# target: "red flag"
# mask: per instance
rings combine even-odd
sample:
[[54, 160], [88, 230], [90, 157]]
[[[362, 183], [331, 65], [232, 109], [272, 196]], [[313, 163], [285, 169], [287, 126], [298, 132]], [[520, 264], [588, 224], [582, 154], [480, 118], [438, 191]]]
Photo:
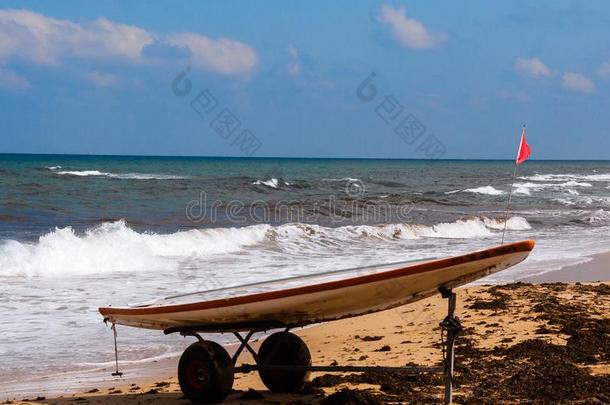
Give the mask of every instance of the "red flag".
[[531, 153], [531, 149], [528, 143], [527, 142], [525, 134], [525, 125], [523, 128], [518, 154], [516, 161], [516, 164], [521, 164], [527, 160], [530, 157]]

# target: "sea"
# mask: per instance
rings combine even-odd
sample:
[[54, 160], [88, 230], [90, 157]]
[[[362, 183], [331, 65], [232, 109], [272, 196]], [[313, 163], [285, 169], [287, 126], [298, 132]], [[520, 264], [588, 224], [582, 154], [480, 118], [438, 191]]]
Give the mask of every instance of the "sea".
[[[535, 238], [537, 247], [527, 262], [479, 281], [483, 283], [505, 283], [589, 260], [589, 256], [610, 249], [610, 161], [529, 161], [517, 168], [509, 212], [506, 216], [515, 162], [483, 160], [406, 160], [95, 156], [3, 154], [0, 163], [0, 399], [15, 395], [14, 386], [35, 386], [52, 378], [77, 379], [85, 375], [107, 379], [114, 360], [113, 334], [96, 309], [101, 306], [146, 302], [169, 296], [370, 265], [459, 254], [500, 244], [505, 226], [507, 241]], [[164, 336], [163, 332], [117, 327], [121, 364], [136, 364], [179, 354], [191, 342], [177, 336]]]

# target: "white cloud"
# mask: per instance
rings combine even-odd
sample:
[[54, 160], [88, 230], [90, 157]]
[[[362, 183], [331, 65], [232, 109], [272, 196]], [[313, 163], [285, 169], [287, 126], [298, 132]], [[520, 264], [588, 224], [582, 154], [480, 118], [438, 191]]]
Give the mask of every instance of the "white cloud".
[[422, 23], [412, 18], [406, 17], [406, 10], [404, 6], [394, 8], [388, 5], [383, 5], [380, 10], [379, 21], [389, 26], [393, 35], [399, 42], [408, 47], [414, 49], [428, 49], [436, 46], [443, 42], [444, 38], [439, 35], [432, 35]]
[[78, 57], [96, 59], [118, 58], [133, 61], [140, 61], [142, 48], [153, 41], [154, 35], [138, 27], [115, 23], [103, 18], [87, 24], [81, 25], [68, 20], [63, 20], [52, 18], [26, 10], [0, 10], [0, 36], [4, 38], [0, 43], [0, 56], [4, 59], [14, 56], [37, 64], [50, 65], [58, 65], [63, 57]]
[[299, 52], [297, 48], [293, 44], [289, 44], [289, 45], [286, 50], [293, 59], [298, 59], [299, 57]]
[[287, 47], [287, 51], [291, 59], [287, 66], [288, 73], [292, 76], [299, 76], [302, 70], [299, 52], [297, 48], [292, 44]]
[[86, 79], [97, 86], [102, 87], [106, 87], [116, 83], [117, 79], [114, 75], [107, 73], [96, 71], [90, 71], [85, 76]]
[[610, 79], [610, 63], [605, 63], [600, 66], [599, 67], [596, 72], [598, 76], [604, 79]]
[[220, 73], [230, 75], [246, 75], [253, 71], [258, 63], [258, 58], [254, 49], [243, 43], [225, 38], [212, 39], [202, 35], [193, 33], [183, 33], [167, 37], [166, 42], [172, 45], [187, 47], [190, 51], [193, 64], [200, 67], [209, 68]]
[[144, 49], [156, 43], [166, 43], [189, 47], [188, 56], [193, 64], [225, 75], [242, 75], [251, 71], [257, 63], [256, 53], [251, 47], [243, 43], [225, 38], [214, 39], [195, 33], [185, 33], [167, 37], [153, 33], [136, 26], [117, 23], [104, 18], [81, 24], [68, 20], [52, 18], [27, 10], [9, 10], [0, 10], [0, 64], [15, 58], [42, 65], [60, 65], [63, 59], [72, 58], [99, 59], [115, 59], [132, 63], [170, 62], [172, 58], [151, 57], [143, 53]]
[[30, 85], [27, 79], [8, 69], [0, 68], [0, 88], [3, 88], [15, 90], [26, 90], [30, 88]]
[[551, 75], [551, 69], [539, 59], [534, 57], [529, 59], [525, 58], [517, 58], [515, 64], [515, 69], [521, 74], [535, 78], [543, 77], [547, 77]]
[[561, 81], [563, 87], [570, 90], [578, 92], [589, 93], [593, 91], [595, 86], [593, 81], [588, 78], [582, 74], [569, 72], [563, 75]]

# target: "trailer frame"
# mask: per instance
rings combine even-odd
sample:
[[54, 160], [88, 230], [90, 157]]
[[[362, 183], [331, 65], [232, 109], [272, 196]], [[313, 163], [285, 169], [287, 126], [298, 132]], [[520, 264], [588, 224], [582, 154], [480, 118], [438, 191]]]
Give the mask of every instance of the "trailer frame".
[[[281, 322], [248, 322], [226, 325], [225, 330], [232, 333], [240, 342], [238, 348], [231, 357], [234, 373], [249, 373], [255, 371], [294, 371], [321, 372], [364, 372], [369, 371], [396, 372], [413, 374], [426, 373], [444, 373], [444, 404], [451, 404], [453, 399], [455, 354], [455, 340], [462, 328], [459, 318], [455, 315], [457, 300], [456, 293], [449, 289], [442, 286], [437, 289], [442, 297], [447, 300], [447, 314], [439, 325], [445, 337], [441, 342], [443, 354], [443, 366], [358, 366], [333, 365], [329, 366], [295, 366], [252, 364], [243, 364], [236, 366], [240, 355], [246, 350], [251, 354], [254, 360], [258, 363], [258, 352], [249, 344], [255, 333], [264, 332], [275, 329], [282, 329], [287, 332], [294, 328], [305, 325], [286, 325]], [[217, 328], [204, 325], [192, 325], [184, 327], [174, 327], [163, 330], [166, 335], [176, 333], [185, 336], [193, 336], [200, 342], [205, 342], [200, 333], [218, 333]], [[244, 331], [248, 332], [244, 335], [240, 334]]]

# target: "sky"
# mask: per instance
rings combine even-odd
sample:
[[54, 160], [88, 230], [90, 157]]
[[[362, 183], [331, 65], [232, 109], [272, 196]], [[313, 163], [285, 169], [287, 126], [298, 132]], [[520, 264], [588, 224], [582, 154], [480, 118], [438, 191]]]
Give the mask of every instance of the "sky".
[[297, 157], [510, 159], [515, 157], [522, 125], [527, 123], [527, 136], [535, 159], [610, 159], [610, 3], [606, 1], [450, 1], [357, 2], [349, 1], [160, 1], [48, 2], [4, 0], [0, 6], [0, 153], [51, 153], [84, 154]]

